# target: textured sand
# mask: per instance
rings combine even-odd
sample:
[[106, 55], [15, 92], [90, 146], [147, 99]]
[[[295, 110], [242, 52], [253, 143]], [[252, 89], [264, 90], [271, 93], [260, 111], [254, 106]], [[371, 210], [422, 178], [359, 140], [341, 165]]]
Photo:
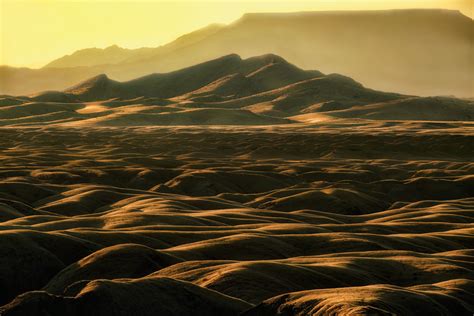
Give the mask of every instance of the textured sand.
[[[466, 122], [439, 122], [340, 120], [316, 124], [257, 127], [220, 126], [208, 127], [150, 127], [128, 128], [66, 127], [0, 128], [0, 305], [0, 315], [240, 315], [473, 315], [474, 299], [474, 124]], [[104, 103], [78, 108], [84, 115], [103, 111]]]

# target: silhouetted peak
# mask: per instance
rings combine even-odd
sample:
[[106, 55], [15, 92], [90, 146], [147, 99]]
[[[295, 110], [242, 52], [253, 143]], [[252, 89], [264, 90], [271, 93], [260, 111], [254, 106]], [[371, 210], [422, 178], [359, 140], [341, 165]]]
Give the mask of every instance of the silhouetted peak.
[[100, 74], [84, 81], [78, 84], [77, 85], [65, 90], [65, 92], [80, 93], [82, 93], [89, 90], [102, 88], [107, 85], [111, 81], [106, 74]]
[[112, 45], [108, 47], [107, 47], [103, 50], [110, 51], [115, 51], [124, 50], [124, 48], [117, 46], [119, 45], [113, 44], [115, 45]]
[[214, 59], [215, 60], [242, 60], [240, 56], [241, 55], [235, 54], [237, 53], [233, 53], [231, 54], [225, 55], [221, 57]]
[[251, 57], [255, 59], [255, 60], [259, 60], [266, 64], [283, 63], [288, 63], [285, 59], [280, 56], [276, 55], [277, 54], [267, 53], [269, 54], [259, 55], [261, 56]]
[[106, 74], [102, 74], [95, 76], [87, 80], [87, 82], [91, 82], [98, 83], [110, 80]]

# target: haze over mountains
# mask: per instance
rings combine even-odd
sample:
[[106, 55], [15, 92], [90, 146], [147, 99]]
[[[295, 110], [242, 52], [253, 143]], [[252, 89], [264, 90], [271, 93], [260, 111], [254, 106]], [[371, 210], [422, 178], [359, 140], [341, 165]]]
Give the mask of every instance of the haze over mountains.
[[374, 89], [419, 95], [455, 95], [459, 97], [473, 97], [474, 52], [473, 48], [474, 28], [473, 20], [456, 11], [442, 10], [391, 10], [387, 11], [354, 11], [248, 14], [230, 25], [213, 25], [186, 35], [164, 46], [131, 50], [113, 46], [106, 49], [85, 49], [51, 62], [42, 69], [35, 70], [23, 68], [1, 67], [0, 93], [14, 95], [28, 94], [43, 90], [62, 90], [82, 80], [104, 73], [114, 80], [123, 81], [156, 72], [168, 72], [233, 53], [246, 57], [270, 53], [279, 55], [303, 69], [317, 69], [326, 73], [339, 73], [349, 76]]
[[343, 119], [466, 121], [474, 120], [474, 101], [444, 97], [421, 97], [382, 92], [367, 88], [350, 78], [337, 74], [326, 75], [318, 71], [308, 71], [300, 69], [278, 56], [270, 54], [243, 59], [235, 53], [170, 73], [149, 75], [125, 82], [114, 81], [103, 74], [96, 76], [62, 91], [48, 91], [25, 97], [0, 97], [0, 126], [54, 125], [81, 126], [85, 125], [106, 126], [181, 125], [256, 125], [304, 123]]

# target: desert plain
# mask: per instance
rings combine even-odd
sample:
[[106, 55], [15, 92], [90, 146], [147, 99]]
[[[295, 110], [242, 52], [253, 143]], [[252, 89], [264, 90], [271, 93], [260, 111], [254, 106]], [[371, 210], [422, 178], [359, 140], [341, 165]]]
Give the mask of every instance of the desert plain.
[[472, 100], [449, 97], [419, 97], [373, 91], [347, 77], [300, 70], [274, 54], [245, 59], [231, 55], [173, 73], [152, 75], [123, 83], [99, 75], [62, 92], [47, 92], [27, 97], [2, 96], [0, 108], [0, 304], [1, 316], [28, 315], [350, 315], [472, 315], [474, 308], [474, 111]]
[[335, 125], [276, 127], [204, 127], [90, 128], [29, 128], [1, 130], [1, 241], [0, 251], [3, 315], [66, 315], [107, 315], [239, 315], [287, 315], [362, 314], [366, 313], [409, 315], [467, 315], [472, 309], [474, 254], [472, 250], [474, 205], [473, 124], [451, 123], [358, 123]]

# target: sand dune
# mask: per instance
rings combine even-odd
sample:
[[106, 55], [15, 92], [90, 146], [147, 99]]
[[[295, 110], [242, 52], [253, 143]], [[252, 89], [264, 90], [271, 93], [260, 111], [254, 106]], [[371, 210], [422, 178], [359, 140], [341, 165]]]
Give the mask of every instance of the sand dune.
[[373, 119], [386, 119], [387, 117], [398, 120], [422, 120], [427, 118], [426, 113], [430, 113], [429, 116], [431, 120], [460, 120], [469, 121], [473, 119], [472, 104], [470, 101], [464, 100], [455, 101], [450, 98], [435, 97], [431, 98], [410, 98], [378, 104], [373, 104], [366, 107], [355, 107], [350, 109], [332, 112], [330, 115], [338, 117], [355, 117]]
[[393, 286], [371, 286], [342, 289], [319, 290], [304, 292], [299, 292], [270, 299], [253, 309], [242, 315], [375, 315], [417, 315], [421, 314], [440, 315], [467, 315], [473, 306], [463, 300], [466, 294], [473, 290], [473, 280], [460, 279], [429, 285], [423, 285], [404, 288]]
[[43, 291], [30, 292], [19, 297], [9, 305], [8, 310], [1, 312], [5, 315], [18, 315], [37, 314], [40, 309], [43, 315], [89, 315], [128, 315], [132, 314], [141, 315], [183, 315], [191, 313], [195, 315], [239, 315], [241, 311], [248, 309], [251, 305], [243, 301], [185, 282], [164, 278], [147, 278], [143, 279], [136, 279], [96, 280], [88, 282], [76, 283], [71, 291], [76, 293], [74, 297], [55, 296]]
[[243, 59], [237, 55], [232, 54], [173, 72], [160, 74], [154, 74], [124, 82], [115, 81], [102, 74], [77, 84], [63, 91], [49, 91], [25, 97], [3, 96], [0, 100], [0, 126], [34, 126], [39, 125], [72, 126], [136, 126], [185, 125], [266, 125], [308, 123], [357, 119], [373, 120], [472, 121], [474, 117], [474, 104], [473, 100], [444, 97], [418, 97], [378, 91], [367, 88], [349, 77], [337, 74], [325, 75], [318, 71], [305, 71], [289, 63], [281, 57], [270, 54]]
[[474, 232], [474, 101], [444, 97], [417, 97], [371, 90], [347, 76], [302, 70], [272, 53], [245, 59], [233, 54], [169, 73], [155, 74], [124, 82], [115, 81], [104, 75], [96, 76], [62, 91], [49, 91], [25, 97], [0, 97], [0, 289], [0, 315], [140, 315], [471, 315], [474, 310], [474, 252], [472, 248]]
[[[286, 124], [265, 126], [109, 127], [79, 126], [5, 127], [0, 130], [0, 254], [0, 313], [5, 316], [18, 315], [324, 315], [330, 314], [387, 315], [471, 315], [473, 311], [474, 252], [472, 248], [474, 229], [474, 172], [473, 124], [469, 122], [446, 122], [355, 120], [334, 120], [312, 124]], [[121, 100], [73, 104], [82, 115], [94, 115], [126, 106]], [[24, 112], [31, 114], [52, 103], [31, 102]], [[64, 104], [56, 103], [54, 111], [63, 111]], [[17, 105], [4, 105], [0, 110], [6, 110]], [[140, 97], [136, 102], [151, 101]]]

